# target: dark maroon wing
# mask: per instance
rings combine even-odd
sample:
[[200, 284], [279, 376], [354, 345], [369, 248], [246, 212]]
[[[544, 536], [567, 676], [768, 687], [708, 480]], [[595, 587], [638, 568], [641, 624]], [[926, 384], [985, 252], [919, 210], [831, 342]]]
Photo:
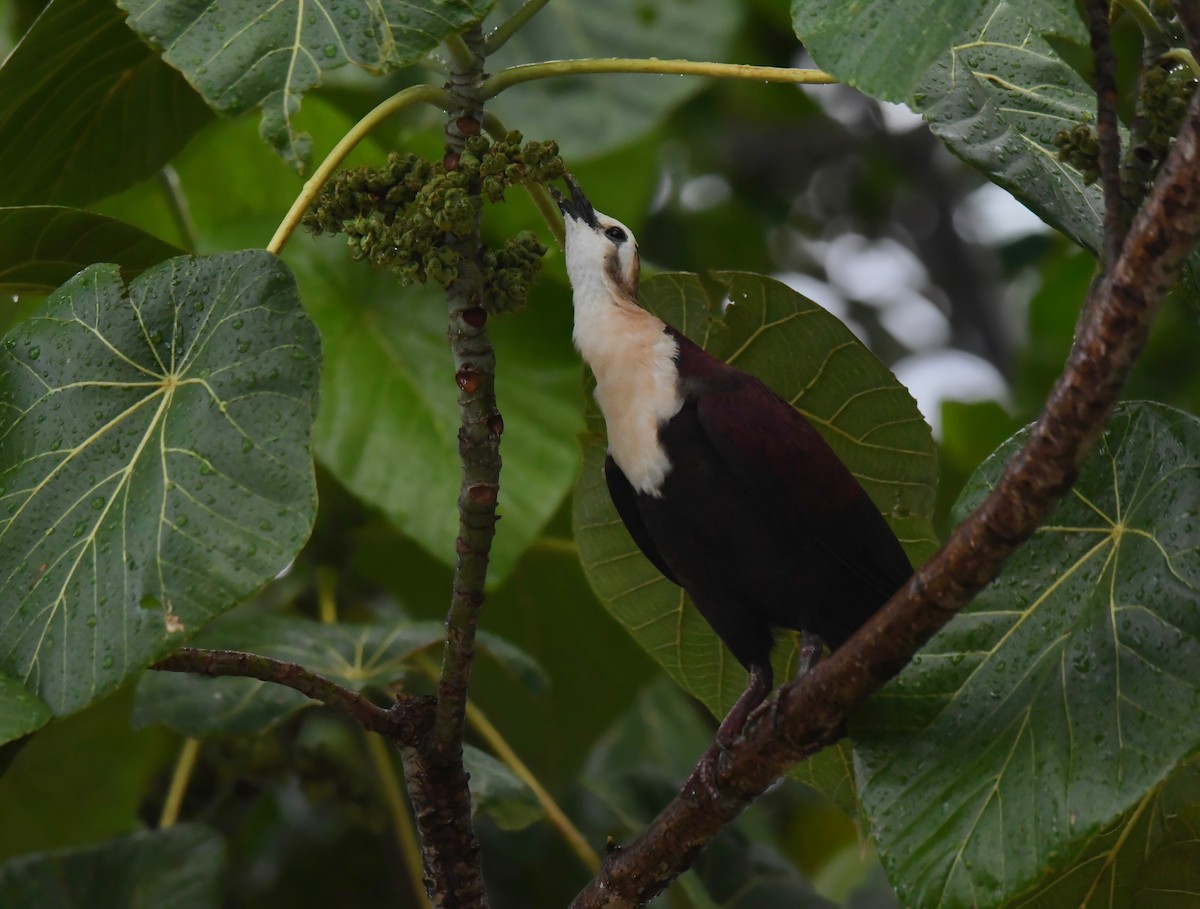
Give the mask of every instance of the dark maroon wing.
[[645, 526], [637, 504], [637, 493], [612, 457], [608, 456], [605, 461], [605, 474], [611, 498], [618, 513], [634, 541], [645, 556], [667, 579], [678, 586], [682, 586], [668, 566], [653, 542]]
[[805, 418], [759, 380], [726, 366], [727, 371], [700, 382], [695, 388], [697, 413], [705, 434], [728, 468], [766, 514], [773, 515], [776, 525], [811, 539], [885, 600], [912, 574], [911, 565], [887, 523], [846, 466]]

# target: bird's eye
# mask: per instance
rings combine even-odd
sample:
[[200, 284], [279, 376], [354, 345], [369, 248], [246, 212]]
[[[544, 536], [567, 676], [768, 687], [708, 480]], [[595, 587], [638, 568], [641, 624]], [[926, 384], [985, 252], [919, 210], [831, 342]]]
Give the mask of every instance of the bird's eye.
[[617, 226], [611, 226], [605, 232], [605, 236], [607, 237], [615, 243], [623, 243], [627, 238], [627, 234], [623, 229]]

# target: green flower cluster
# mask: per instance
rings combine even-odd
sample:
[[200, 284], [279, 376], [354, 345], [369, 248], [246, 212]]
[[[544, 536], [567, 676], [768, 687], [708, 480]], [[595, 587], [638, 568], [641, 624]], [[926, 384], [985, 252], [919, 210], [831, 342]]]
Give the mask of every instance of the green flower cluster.
[[[1146, 69], [1141, 76], [1137, 121], [1132, 132], [1133, 145], [1126, 157], [1126, 179], [1143, 192], [1168, 152], [1171, 143], [1178, 132], [1197, 81], [1188, 67], [1164, 61]], [[1095, 128], [1088, 118], [1058, 132], [1055, 140], [1059, 160], [1076, 168], [1082, 173], [1085, 185], [1095, 182], [1099, 177], [1099, 147]]]
[[1177, 134], [1186, 112], [1187, 106], [1197, 85], [1197, 81], [1188, 66], [1160, 64], [1149, 68], [1143, 73], [1140, 88], [1140, 107], [1145, 112], [1146, 124], [1144, 147], [1157, 163], [1165, 158], [1172, 141]]
[[[482, 214], [483, 199], [500, 203], [509, 187], [548, 182], [563, 175], [564, 168], [555, 142], [523, 142], [521, 133], [514, 131], [494, 143], [481, 135], [470, 137], [451, 171], [442, 162], [431, 163], [411, 154], [392, 153], [385, 168], [362, 167], [338, 174], [324, 189], [302, 222], [313, 233], [346, 233], [353, 258], [388, 267], [402, 284], [433, 282], [447, 286], [457, 279], [462, 257], [447, 241], [472, 235]], [[546, 250], [532, 233], [523, 231], [499, 249], [483, 251], [484, 308], [493, 312], [512, 310], [524, 305]]]
[[1099, 162], [1099, 145], [1096, 131], [1090, 120], [1082, 120], [1071, 127], [1060, 130], [1055, 139], [1059, 160], [1074, 167], [1082, 173], [1084, 185], [1090, 185], [1100, 177]]

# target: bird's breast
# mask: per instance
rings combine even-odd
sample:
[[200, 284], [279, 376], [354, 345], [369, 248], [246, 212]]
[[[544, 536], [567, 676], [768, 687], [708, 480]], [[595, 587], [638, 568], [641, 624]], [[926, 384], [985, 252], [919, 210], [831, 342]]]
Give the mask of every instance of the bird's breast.
[[636, 491], [655, 497], [661, 496], [663, 483], [672, 466], [660, 439], [660, 427], [677, 414], [682, 406], [677, 366], [678, 344], [665, 330], [662, 322], [650, 316], [653, 322], [643, 318], [614, 319], [609, 331], [575, 339], [597, 379], [595, 396], [606, 423], [610, 454]]

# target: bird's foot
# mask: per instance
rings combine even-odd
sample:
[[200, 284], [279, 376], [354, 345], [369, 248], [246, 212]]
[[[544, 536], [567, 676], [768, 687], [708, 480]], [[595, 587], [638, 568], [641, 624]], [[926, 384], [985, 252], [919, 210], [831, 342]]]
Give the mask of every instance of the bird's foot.
[[715, 800], [719, 797], [720, 793], [716, 780], [717, 775], [721, 768], [722, 761], [727, 757], [728, 749], [732, 742], [727, 743], [722, 741], [720, 736], [717, 736], [700, 758], [681, 790], [679, 795], [693, 800], [703, 793]]
[[801, 631], [800, 646], [797, 661], [796, 680], [802, 679], [819, 662], [823, 654], [824, 646], [823, 640], [817, 634], [807, 631]]

